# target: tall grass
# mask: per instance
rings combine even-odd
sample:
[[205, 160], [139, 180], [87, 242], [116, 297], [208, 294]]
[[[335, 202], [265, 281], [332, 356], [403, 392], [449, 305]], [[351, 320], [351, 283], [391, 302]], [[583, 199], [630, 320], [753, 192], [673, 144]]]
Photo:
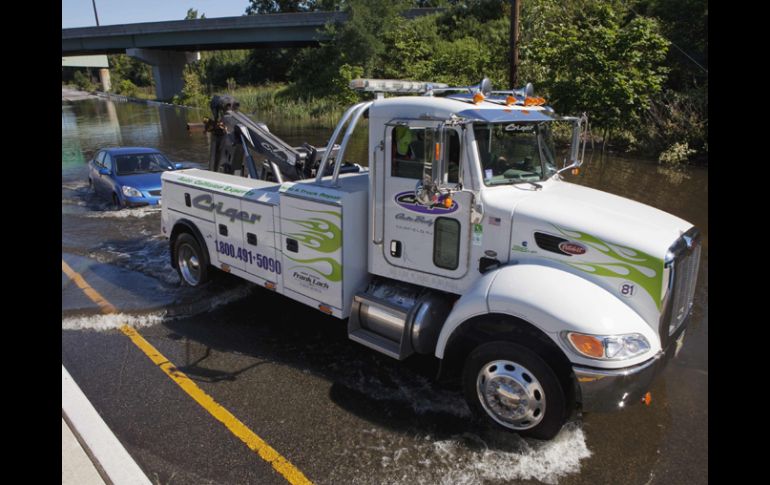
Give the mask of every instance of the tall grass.
[[285, 84], [271, 84], [267, 85], [240, 87], [230, 91], [224, 90], [218, 92], [233, 95], [240, 102], [240, 111], [262, 117], [280, 117], [285, 119], [302, 120], [312, 120], [327, 125], [334, 125], [347, 107], [341, 106], [334, 100], [330, 98], [321, 98], [309, 97], [303, 99], [291, 93]]

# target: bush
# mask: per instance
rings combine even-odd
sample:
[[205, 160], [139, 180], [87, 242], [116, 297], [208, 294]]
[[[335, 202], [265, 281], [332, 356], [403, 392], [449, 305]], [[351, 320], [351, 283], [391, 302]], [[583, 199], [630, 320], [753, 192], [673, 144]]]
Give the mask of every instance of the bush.
[[209, 98], [205, 93], [198, 74], [194, 66], [188, 64], [185, 68], [183, 73], [184, 85], [181, 93], [172, 98], [172, 103], [182, 105], [201, 108], [208, 107]]
[[126, 96], [131, 97], [137, 97], [138, 93], [138, 88], [133, 82], [128, 79], [122, 79], [118, 84], [115, 90], [116, 93]]
[[659, 155], [667, 160], [683, 154], [681, 147], [687, 146], [688, 153], [687, 158], [694, 158], [698, 159], [707, 158], [708, 150], [708, 111], [705, 90], [685, 94], [677, 93], [670, 91], [665, 93], [656, 100], [646, 114], [640, 131], [639, 142], [636, 148], [649, 155]]
[[96, 86], [91, 80], [89, 76], [83, 73], [82, 71], [75, 72], [73, 80], [78, 89], [85, 91], [92, 92], [96, 90]]
[[661, 153], [658, 160], [662, 164], [672, 166], [682, 165], [687, 163], [691, 155], [695, 154], [697, 151], [690, 148], [687, 142], [681, 143], [677, 142]]

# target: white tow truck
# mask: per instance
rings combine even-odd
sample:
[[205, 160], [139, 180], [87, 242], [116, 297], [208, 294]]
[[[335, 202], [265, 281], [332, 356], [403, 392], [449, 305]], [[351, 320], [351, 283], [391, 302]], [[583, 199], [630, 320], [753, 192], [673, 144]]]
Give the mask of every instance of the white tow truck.
[[[542, 439], [553, 438], [574, 410], [614, 410], [642, 400], [656, 375], [681, 346], [693, 302], [700, 253], [699, 234], [691, 223], [649, 206], [565, 181], [560, 174], [581, 166], [586, 117], [560, 117], [532, 92], [531, 84], [520, 90], [492, 91], [489, 81], [458, 89], [440, 83], [358, 79], [350, 87], [376, 93], [376, 98], [348, 108], [325, 148], [292, 147], [238, 111], [238, 102], [228, 96], [213, 99], [211, 171], [191, 169], [163, 173], [162, 233], [169, 238], [172, 264], [188, 286], [204, 285], [215, 267], [346, 321], [350, 339], [400, 361], [415, 353], [433, 355], [441, 361], [439, 378], [458, 381], [471, 410], [482, 419], [518, 433]], [[351, 135], [362, 115], [368, 117], [368, 168], [343, 161]], [[573, 124], [571, 153], [558, 168], [551, 136], [553, 122]]]

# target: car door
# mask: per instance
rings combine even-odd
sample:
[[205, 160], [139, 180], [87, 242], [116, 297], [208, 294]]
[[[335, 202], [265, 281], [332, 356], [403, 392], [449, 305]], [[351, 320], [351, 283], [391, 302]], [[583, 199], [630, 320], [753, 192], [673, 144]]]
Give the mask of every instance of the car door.
[[104, 156], [102, 165], [99, 170], [105, 169], [110, 173], [106, 174], [99, 174], [99, 181], [101, 187], [102, 195], [110, 199], [114, 190], [113, 186], [114, 184], [113, 179], [115, 172], [113, 165], [113, 157], [109, 153], [105, 153]]
[[102, 191], [101, 186], [101, 181], [99, 171], [101, 167], [105, 152], [99, 150], [89, 164], [89, 179], [91, 182], [91, 186], [94, 191], [97, 195], [101, 195]]

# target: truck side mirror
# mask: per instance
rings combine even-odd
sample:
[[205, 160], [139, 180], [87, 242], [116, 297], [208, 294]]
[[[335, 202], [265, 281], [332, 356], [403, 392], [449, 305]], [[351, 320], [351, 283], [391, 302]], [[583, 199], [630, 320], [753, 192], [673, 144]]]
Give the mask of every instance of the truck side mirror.
[[426, 206], [431, 206], [433, 203], [433, 195], [437, 193], [436, 186], [429, 180], [427, 181], [419, 179], [415, 187], [414, 197], [416, 202], [421, 205]]
[[[573, 128], [570, 162], [575, 167], [579, 167], [582, 165], [584, 156], [585, 148], [588, 138], [588, 116], [584, 113], [574, 121]], [[581, 150], [581, 138], [582, 140], [582, 153]]]
[[421, 205], [429, 206], [433, 204], [433, 196], [437, 191], [438, 184], [437, 181], [439, 160], [437, 154], [440, 150], [440, 143], [438, 143], [437, 130], [429, 130], [425, 129], [425, 138], [421, 140], [423, 147], [424, 155], [423, 170], [421, 179], [416, 183], [414, 197], [416, 202]]

